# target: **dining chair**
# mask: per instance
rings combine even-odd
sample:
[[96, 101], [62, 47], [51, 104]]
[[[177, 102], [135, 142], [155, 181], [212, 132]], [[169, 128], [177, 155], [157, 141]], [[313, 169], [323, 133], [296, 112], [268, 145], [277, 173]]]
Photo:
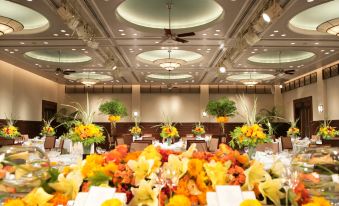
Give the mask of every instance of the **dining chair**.
[[5, 146], [14, 145], [15, 141], [14, 139], [8, 139], [1, 137], [0, 140], [0, 147], [3, 146]]
[[28, 141], [29, 139], [29, 135], [27, 134], [23, 134], [21, 135], [24, 142]]
[[151, 141], [155, 139], [154, 137], [150, 136], [144, 136], [143, 135], [142, 140], [151, 140]]
[[281, 137], [282, 150], [286, 150], [293, 149], [293, 145], [292, 142], [291, 137]]
[[142, 135], [142, 138], [148, 137], [146, 138], [152, 137], [154, 136], [150, 133], [146, 133]]
[[187, 144], [186, 149], [187, 149], [194, 143], [196, 144], [196, 148], [198, 152], [207, 152], [208, 150], [208, 148], [206, 142], [203, 140], [187, 140]]
[[64, 145], [65, 141], [62, 137], [60, 140], [60, 142], [58, 148], [58, 149], [60, 152], [60, 154], [65, 154], [66, 153], [66, 149], [64, 149]]
[[123, 145], [124, 143], [124, 139], [121, 137], [117, 137], [117, 145]]
[[266, 143], [260, 144], [256, 146], [256, 151], [259, 151], [264, 152], [268, 149], [269, 149], [275, 154], [279, 153], [279, 143], [277, 142], [273, 142], [271, 143]]
[[186, 138], [194, 138], [194, 134], [186, 134]]
[[51, 137], [47, 137], [45, 138], [44, 147], [45, 151], [46, 149], [49, 150], [55, 148], [56, 137], [54, 136], [49, 136]]
[[141, 151], [142, 151], [148, 146], [152, 144], [152, 141], [146, 140], [139, 140], [132, 142], [130, 148], [130, 152]]
[[122, 137], [124, 141], [124, 144], [128, 145], [129, 146], [130, 146], [133, 140], [132, 136], [129, 134], [123, 134]]
[[209, 141], [209, 146], [208, 148], [210, 152], [214, 152], [218, 149], [219, 143], [219, 139], [217, 138], [211, 138], [210, 143]]

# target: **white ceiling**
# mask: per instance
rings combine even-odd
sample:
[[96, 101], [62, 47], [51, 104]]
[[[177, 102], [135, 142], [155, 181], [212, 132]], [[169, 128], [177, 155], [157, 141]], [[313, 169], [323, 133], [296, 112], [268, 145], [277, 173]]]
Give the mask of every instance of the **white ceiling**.
[[[335, 36], [317, 34], [309, 35], [294, 32], [289, 27], [289, 20], [299, 13], [318, 4], [329, 2], [329, 0], [315, 0], [309, 3], [305, 0], [281, 0], [284, 9], [282, 15], [276, 20], [271, 23], [263, 33], [261, 40], [253, 46], [241, 51], [233, 63], [233, 68], [227, 68], [226, 74], [220, 74], [217, 67], [227, 51], [235, 47], [235, 41], [241, 30], [253, 20], [254, 16], [258, 16], [257, 10], [267, 0], [215, 0], [224, 10], [222, 21], [218, 21], [206, 28], [200, 27], [194, 29], [196, 36], [185, 38], [190, 41], [184, 44], [171, 41], [158, 44], [162, 37], [162, 30], [147, 30], [138, 28], [124, 21], [119, 20], [116, 9], [124, 0], [71, 0], [83, 20], [89, 23], [94, 30], [96, 40], [99, 44], [99, 49], [91, 49], [70, 30], [57, 13], [57, 9], [60, 5], [60, 0], [11, 0], [14, 2], [37, 11], [49, 20], [49, 28], [39, 33], [31, 34], [13, 34], [0, 36], [0, 59], [6, 61], [57, 82], [69, 84], [77, 84], [73, 81], [65, 79], [62, 75], [56, 75], [55, 71], [58, 66], [64, 70], [74, 70], [80, 72], [87, 71], [111, 75], [114, 79], [106, 84], [161, 84], [164, 80], [155, 80], [148, 77], [152, 74], [162, 74], [166, 72], [157, 65], [141, 61], [136, 57], [141, 53], [156, 50], [182, 50], [194, 52], [203, 55], [198, 61], [190, 62], [173, 71], [173, 75], [183, 74], [192, 76], [191, 78], [180, 80], [170, 80], [184, 84], [234, 84], [226, 79], [229, 75], [246, 72], [253, 72], [275, 74], [277, 69], [297, 69], [296, 75], [285, 75], [284, 80], [286, 80], [315, 69], [321, 66], [338, 60], [339, 52], [339, 39]], [[307, 61], [265, 65], [251, 63], [247, 58], [257, 54], [276, 51], [303, 51], [311, 52], [316, 55]], [[87, 63], [75, 64], [45, 62], [30, 58], [24, 55], [27, 51], [46, 50], [60, 51], [62, 53], [74, 52], [88, 56], [93, 59]], [[106, 56], [113, 56], [118, 66], [114, 71], [105, 65]], [[277, 79], [263, 83], [276, 83], [283, 80]], [[166, 0], [161, 0], [165, 7]], [[188, 11], [186, 19], [190, 19]], [[195, 0], [185, 0], [191, 1], [193, 5]]]

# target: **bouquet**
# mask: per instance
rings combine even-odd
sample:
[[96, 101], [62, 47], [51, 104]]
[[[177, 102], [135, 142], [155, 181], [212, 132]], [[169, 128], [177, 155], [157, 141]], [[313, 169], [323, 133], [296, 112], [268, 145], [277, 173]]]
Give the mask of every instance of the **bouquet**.
[[139, 136], [140, 135], [142, 131], [140, 127], [136, 125], [137, 126], [134, 126], [129, 130], [132, 135], [135, 136]]
[[13, 139], [20, 136], [21, 134], [18, 130], [18, 128], [14, 126], [14, 122], [15, 123], [12, 119], [7, 119], [6, 122], [7, 123], [6, 126], [3, 127], [0, 131], [0, 137], [8, 138], [9, 139]]
[[[94, 143], [100, 143], [104, 141], [105, 140], [105, 136], [103, 134], [103, 128], [99, 126], [92, 123], [95, 112], [91, 112], [89, 108], [89, 104], [88, 93], [87, 96], [87, 105], [86, 109], [82, 107], [82, 105], [78, 103], [74, 103], [77, 106], [65, 105], [73, 108], [78, 112], [75, 116], [76, 121], [74, 122], [74, 126], [70, 128], [69, 132], [64, 137], [69, 139], [73, 142], [80, 142], [85, 146], [90, 146]], [[81, 118], [77, 119], [78, 115]]]
[[43, 125], [40, 135], [45, 136], [54, 136], [55, 134], [55, 128], [52, 127], [51, 124], [54, 119], [54, 118], [49, 119], [51, 120], [43, 120], [44, 125]]
[[300, 131], [298, 127], [297, 129], [297, 124], [298, 120], [294, 121], [296, 122], [291, 122], [291, 123], [290, 127], [287, 132], [287, 136], [292, 136], [296, 137], [300, 135]]
[[165, 122], [160, 125], [161, 131], [160, 136], [164, 139], [162, 140], [167, 140], [169, 143], [172, 138], [179, 137], [179, 134], [177, 128], [173, 125], [172, 121], [168, 118], [166, 118]]
[[324, 139], [331, 139], [337, 135], [338, 133], [338, 132], [335, 127], [330, 126], [330, 121], [324, 121], [320, 126], [319, 131], [318, 129], [317, 135], [322, 137]]
[[199, 124], [195, 125], [194, 129], [192, 131], [193, 134], [200, 136], [204, 134], [205, 134], [205, 130], [203, 125], [199, 122]]
[[242, 109], [245, 114], [244, 116], [246, 120], [246, 124], [240, 127], [236, 127], [232, 133], [231, 131], [231, 136], [232, 138], [230, 142], [230, 145], [234, 148], [236, 144], [241, 148], [246, 147], [254, 148], [255, 147], [259, 144], [270, 142], [271, 140], [267, 134], [265, 132], [262, 126], [258, 123], [261, 121], [257, 121], [256, 116], [257, 115], [256, 110], [257, 99], [255, 97], [254, 104], [252, 110], [250, 110], [247, 106], [244, 96], [239, 96], [240, 100]]
[[121, 119], [121, 117], [123, 117], [127, 115], [127, 110], [123, 103], [117, 100], [110, 100], [112, 101], [108, 101], [100, 105], [99, 110], [104, 114], [109, 115], [108, 118], [109, 122], [111, 122], [115, 128], [117, 121], [118, 123]]

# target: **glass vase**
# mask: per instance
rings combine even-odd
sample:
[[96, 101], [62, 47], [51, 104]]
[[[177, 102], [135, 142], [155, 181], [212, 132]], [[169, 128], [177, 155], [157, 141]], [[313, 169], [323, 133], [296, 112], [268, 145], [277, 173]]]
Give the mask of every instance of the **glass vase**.
[[170, 146], [172, 142], [172, 139], [170, 138], [166, 138], [166, 142], [168, 146]]
[[94, 144], [87, 145], [83, 144], [82, 143], [83, 149], [83, 159], [86, 159], [87, 155], [91, 154], [92, 145]]
[[247, 153], [250, 159], [254, 159], [255, 157], [256, 151], [256, 147], [254, 146], [249, 146], [244, 148], [245, 153]]

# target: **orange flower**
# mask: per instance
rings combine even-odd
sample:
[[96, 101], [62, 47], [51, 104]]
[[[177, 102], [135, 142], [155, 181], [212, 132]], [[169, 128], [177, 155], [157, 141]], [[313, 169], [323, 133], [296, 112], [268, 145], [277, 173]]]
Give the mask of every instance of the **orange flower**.
[[60, 193], [54, 193], [54, 197], [49, 201], [50, 204], [51, 202], [53, 206], [57, 206], [62, 205], [66, 206], [69, 199], [64, 195]]
[[189, 161], [188, 168], [188, 172], [191, 176], [195, 177], [198, 176], [198, 175], [203, 168], [203, 162], [201, 160], [197, 159], [192, 159]]

